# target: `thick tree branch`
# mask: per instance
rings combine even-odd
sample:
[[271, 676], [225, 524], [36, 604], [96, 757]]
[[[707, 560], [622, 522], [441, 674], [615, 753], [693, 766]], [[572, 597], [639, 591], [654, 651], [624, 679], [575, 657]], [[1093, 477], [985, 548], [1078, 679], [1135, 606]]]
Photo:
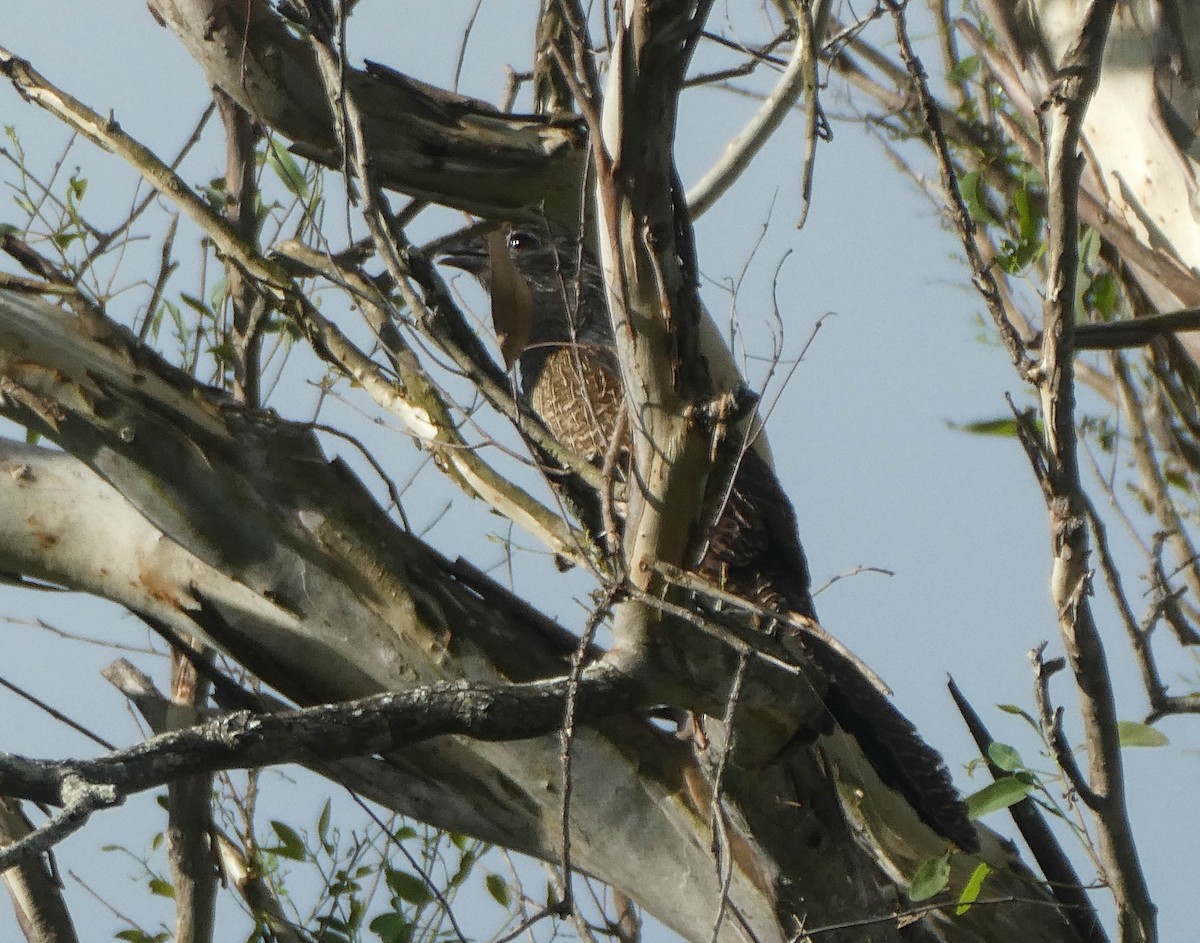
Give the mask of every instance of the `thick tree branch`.
[[[369, 64], [367, 71], [346, 67], [345, 86], [364, 111], [376, 171], [383, 186], [492, 219], [549, 220], [564, 229], [578, 221], [585, 142], [575, 117], [513, 116], [478, 101], [438, 90], [380, 65]], [[337, 168], [344, 166], [333, 115], [328, 107], [311, 47], [267, 0], [240, 2], [200, 0], [151, 0], [151, 11], [172, 31], [204, 70], [209, 83], [223, 89], [254, 117], [294, 141], [305, 154]]]
[[[117, 803], [130, 795], [202, 773], [294, 762], [307, 763], [393, 751], [437, 736], [460, 735], [489, 742], [526, 739], [555, 731], [563, 722], [570, 679], [560, 678], [520, 685], [485, 685], [457, 682], [374, 696], [356, 701], [270, 714], [236, 712], [197, 726], [161, 734], [138, 745], [94, 760], [39, 761], [0, 753], [0, 794], [64, 807], [68, 822], [76, 827], [96, 808]], [[585, 670], [579, 678], [575, 706], [576, 721], [585, 723], [632, 708], [632, 683], [613, 668], [601, 665]], [[23, 855], [47, 851], [43, 842], [28, 842], [0, 852], [0, 871], [22, 860]]]
[[[22, 863], [3, 872], [3, 880], [27, 943], [77, 943], [78, 938], [63, 896], [61, 885], [45, 862], [31, 856]], [[19, 801], [0, 797], [0, 849], [24, 839], [34, 831], [34, 826], [23, 813]]]
[[1200, 308], [1191, 308], [1182, 310], [1118, 321], [1075, 325], [1075, 350], [1113, 350], [1143, 346], [1151, 343], [1154, 339], [1179, 332], [1200, 330]]
[[[349, 342], [341, 330], [311, 303], [283, 265], [264, 257], [257, 246], [212, 209], [179, 177], [143, 145], [81, 103], [52, 85], [26, 62], [0, 48], [0, 69], [28, 96], [94, 142], [126, 159], [158, 192], [176, 204], [257, 287], [257, 292], [285, 308], [309, 334], [315, 348], [370, 391], [379, 404], [397, 415], [420, 442], [441, 456], [464, 486], [522, 526], [533, 530], [556, 551], [569, 557], [578, 555], [577, 544], [556, 514], [502, 478], [463, 441], [445, 403], [445, 398], [412, 360], [406, 377], [414, 381], [414, 396], [410, 397], [406, 388], [391, 381], [376, 364]], [[497, 392], [504, 384], [483, 354], [476, 337], [460, 329], [445, 340], [469, 372], [477, 372], [481, 390], [493, 390], [493, 400], [507, 399]], [[451, 307], [445, 288], [431, 271], [424, 282], [433, 285], [440, 313]], [[247, 354], [254, 355], [256, 326], [245, 325]], [[426, 310], [426, 305], [409, 290], [409, 300], [415, 310]], [[407, 272], [397, 272], [397, 282], [407, 290]], [[256, 305], [267, 304], [267, 298], [259, 298]]]

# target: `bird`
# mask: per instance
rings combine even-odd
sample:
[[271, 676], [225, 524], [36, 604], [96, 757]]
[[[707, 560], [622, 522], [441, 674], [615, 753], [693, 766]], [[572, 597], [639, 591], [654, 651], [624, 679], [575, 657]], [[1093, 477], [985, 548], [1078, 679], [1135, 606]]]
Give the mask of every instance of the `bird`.
[[[762, 609], [785, 614], [799, 647], [828, 683], [823, 697], [829, 720], [852, 736], [884, 784], [902, 795], [924, 823], [965, 851], [978, 850], [978, 837], [940, 754], [928, 745], [861, 664], [821, 631], [796, 630], [797, 625], [819, 626], [812, 596], [809, 566], [799, 538], [796, 513], [769, 461], [753, 447], [744, 450], [723, 507], [710, 529], [695, 574], [707, 582]], [[531, 313], [528, 334], [516, 358], [521, 395], [561, 444], [590, 461], [601, 463], [619, 433], [624, 392], [601, 267], [576, 239], [520, 228], [508, 228], [502, 246], [529, 291]], [[437, 255], [440, 262], [465, 271], [490, 289], [497, 242], [478, 236], [446, 244]]]

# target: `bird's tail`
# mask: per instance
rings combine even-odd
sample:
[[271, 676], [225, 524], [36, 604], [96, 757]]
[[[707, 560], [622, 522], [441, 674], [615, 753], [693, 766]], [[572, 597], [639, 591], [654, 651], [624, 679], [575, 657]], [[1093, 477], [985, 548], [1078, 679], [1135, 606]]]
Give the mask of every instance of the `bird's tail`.
[[979, 851], [979, 841], [962, 800], [939, 753], [926, 743], [915, 728], [893, 704], [887, 695], [853, 658], [820, 634], [798, 629], [795, 636], [808, 657], [829, 680], [824, 702], [833, 720], [855, 739], [870, 764], [884, 784], [901, 794], [925, 824], [966, 852]]

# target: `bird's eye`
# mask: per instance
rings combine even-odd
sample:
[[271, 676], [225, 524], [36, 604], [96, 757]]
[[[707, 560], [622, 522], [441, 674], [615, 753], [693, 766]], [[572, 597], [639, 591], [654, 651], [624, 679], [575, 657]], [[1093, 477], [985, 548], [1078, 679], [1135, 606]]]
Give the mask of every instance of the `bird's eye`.
[[513, 230], [508, 234], [507, 243], [509, 250], [513, 252], [522, 252], [536, 249], [540, 247], [541, 243], [539, 239], [530, 232], [523, 230]]

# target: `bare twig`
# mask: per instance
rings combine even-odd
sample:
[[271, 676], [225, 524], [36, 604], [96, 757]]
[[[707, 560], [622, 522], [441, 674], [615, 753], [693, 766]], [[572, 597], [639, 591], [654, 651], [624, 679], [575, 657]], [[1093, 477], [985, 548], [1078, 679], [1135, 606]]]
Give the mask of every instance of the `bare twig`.
[[1019, 334], [1011, 322], [1001, 299], [994, 274], [981, 256], [976, 240], [976, 228], [960, 192], [954, 163], [942, 128], [940, 112], [929, 88], [923, 66], [914, 53], [909, 39], [903, 3], [892, 0], [883, 0], [895, 19], [897, 38], [902, 58], [909, 71], [938, 164], [945, 198], [950, 208], [953, 221], [972, 269], [975, 286], [984, 300], [1012, 362], [1022, 376], [1028, 378], [1034, 373]]
[[116, 746], [66, 715], [41, 699], [5, 678], [0, 677], [0, 685], [45, 712], [51, 717], [107, 750], [116, 750]]
[[560, 733], [560, 763], [562, 790], [562, 799], [560, 816], [561, 854], [561, 906], [563, 914], [575, 915], [576, 911], [573, 895], [572, 882], [570, 811], [573, 788], [572, 775], [572, 749], [576, 732], [576, 718], [580, 678], [589, 659], [596, 632], [622, 591], [618, 584], [612, 584], [606, 591], [604, 597], [590, 615], [571, 661], [563, 723]]
[[[1064, 917], [1071, 923], [1084, 943], [1108, 943], [1108, 938], [1092, 905], [1077, 872], [1032, 799], [1027, 797], [1009, 807], [1009, 813], [1042, 871], [1050, 891], [1062, 904]], [[981, 756], [987, 759], [989, 770], [995, 780], [1009, 775], [989, 759], [988, 750], [994, 739], [977, 713], [951, 677], [948, 681], [949, 691], [975, 742]]]
[[[77, 943], [78, 938], [55, 871], [45, 861], [34, 859], [3, 872], [2, 879], [11, 899], [17, 919], [27, 941], [33, 943]], [[33, 832], [34, 827], [15, 800], [0, 798], [0, 848], [19, 840]]]
[[[810, 134], [807, 145], [811, 151], [815, 147], [816, 129], [816, 70], [813, 13], [807, 0], [794, 0], [793, 12], [795, 33], [792, 52], [786, 69], [773, 93], [764, 100], [763, 105], [741, 134], [731, 141], [721, 158], [688, 193], [687, 202], [692, 217], [697, 218], [710, 208], [744, 172], [790, 111], [801, 94], [807, 91]], [[806, 157], [804, 175], [806, 208], [811, 179], [811, 159]], [[822, 2], [817, 16], [819, 25], [828, 9], [828, 2]]]
[[721, 929], [729, 904], [729, 892], [734, 870], [733, 849], [730, 840], [722, 802], [723, 782], [727, 763], [733, 751], [736, 739], [735, 716], [750, 659], [747, 652], [740, 652], [738, 658], [737, 666], [732, 680], [722, 723], [725, 735], [711, 782], [710, 813], [719, 884], [718, 907], [711, 926], [710, 943], [718, 943]]

